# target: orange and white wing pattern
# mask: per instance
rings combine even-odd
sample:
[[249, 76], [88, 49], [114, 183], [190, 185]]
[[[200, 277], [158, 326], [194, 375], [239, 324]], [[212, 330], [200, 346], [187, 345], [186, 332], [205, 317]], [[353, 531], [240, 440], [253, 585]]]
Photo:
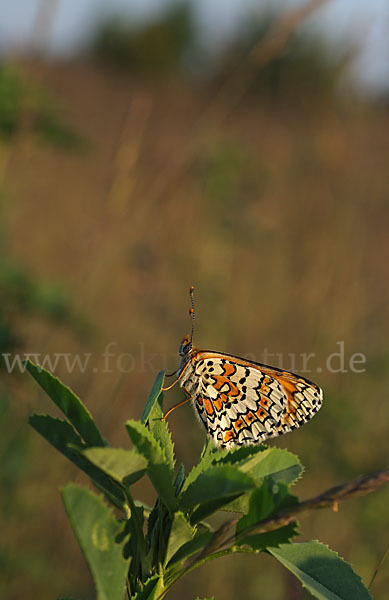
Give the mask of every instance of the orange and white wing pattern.
[[235, 356], [214, 352], [193, 350], [190, 355], [180, 374], [180, 385], [191, 395], [199, 415], [208, 433], [218, 446], [225, 447], [239, 445], [260, 443], [267, 439], [289, 432], [310, 420], [321, 407], [323, 395], [321, 390], [316, 384], [301, 376], [283, 370], [253, 362]]

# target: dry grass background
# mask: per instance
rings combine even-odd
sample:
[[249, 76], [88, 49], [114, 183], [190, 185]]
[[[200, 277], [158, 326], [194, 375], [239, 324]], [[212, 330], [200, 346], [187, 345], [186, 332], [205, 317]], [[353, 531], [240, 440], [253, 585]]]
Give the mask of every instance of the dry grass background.
[[[174, 370], [178, 345], [188, 327], [188, 286], [196, 285], [196, 343], [203, 347], [243, 355], [250, 353], [260, 359], [265, 348], [273, 354], [314, 353], [312, 378], [324, 388], [325, 404], [316, 418], [301, 430], [272, 442], [298, 454], [307, 471], [294, 491], [305, 498], [339, 482], [386, 466], [388, 434], [388, 360], [389, 290], [387, 272], [389, 212], [388, 151], [388, 111], [352, 101], [317, 103], [271, 103], [254, 94], [247, 96], [221, 121], [200, 130], [196, 126], [212, 100], [214, 91], [172, 78], [149, 83], [103, 71], [85, 62], [44, 66], [44, 82], [60, 99], [69, 119], [91, 143], [81, 153], [68, 153], [38, 145], [26, 131], [14, 141], [7, 163], [2, 219], [9, 253], [39, 279], [61, 281], [75, 312], [86, 317], [91, 326], [82, 335], [63, 325], [56, 326], [40, 318], [19, 317], [17, 325], [25, 340], [21, 350], [44, 354], [92, 352], [91, 367], [85, 373], [67, 372], [62, 362], [55, 373], [82, 397], [111, 445], [128, 446], [123, 421], [138, 417], [158, 369]], [[93, 585], [65, 515], [57, 488], [69, 480], [83, 481], [78, 472], [27, 427], [27, 415], [53, 409], [28, 376], [1, 375], [12, 396], [12, 420], [6, 432], [23, 437], [25, 448], [2, 529], [5, 584], [0, 597], [15, 600], [29, 595], [43, 600], [71, 593], [84, 599], [94, 597]], [[367, 583], [387, 544], [387, 489], [345, 504], [337, 514], [325, 511], [302, 517], [302, 539], [320, 539], [344, 556]], [[275, 599], [308, 597], [271, 559], [263, 554], [257, 557], [225, 558], [188, 576], [169, 598], [238, 597]], [[169, 418], [179, 459], [189, 466], [196, 461], [203, 442], [203, 431], [189, 408], [184, 406]], [[327, 356], [338, 349], [337, 341], [344, 341], [346, 358], [359, 351], [366, 355], [366, 373], [330, 373], [324, 368]], [[104, 372], [102, 354], [109, 342], [117, 342], [112, 352], [131, 354], [136, 366], [127, 373]], [[384, 600], [389, 582], [385, 563], [374, 585], [375, 599]], [[165, 398], [168, 406], [178, 400], [180, 392], [174, 389]], [[151, 502], [148, 486], [138, 486], [140, 497]], [[149, 364], [142, 363], [142, 354], [155, 355]]]

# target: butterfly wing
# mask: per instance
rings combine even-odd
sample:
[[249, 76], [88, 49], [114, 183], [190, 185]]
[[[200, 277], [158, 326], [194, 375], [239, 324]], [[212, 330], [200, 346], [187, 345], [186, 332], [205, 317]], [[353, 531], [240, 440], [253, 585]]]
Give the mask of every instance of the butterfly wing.
[[302, 425], [312, 418], [320, 408], [322, 401], [322, 391], [317, 385], [299, 375], [229, 355], [206, 351], [200, 351], [193, 355], [181, 378], [181, 384], [192, 396], [199, 415], [208, 433], [220, 447], [238, 445], [260, 443], [265, 440], [288, 432]]

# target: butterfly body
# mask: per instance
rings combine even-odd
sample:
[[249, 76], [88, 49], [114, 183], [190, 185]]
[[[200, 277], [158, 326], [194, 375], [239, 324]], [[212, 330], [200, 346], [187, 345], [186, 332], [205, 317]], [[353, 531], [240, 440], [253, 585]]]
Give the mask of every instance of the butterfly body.
[[185, 336], [179, 350], [180, 362], [177, 375], [181, 385], [193, 401], [196, 410], [207, 432], [218, 446], [226, 447], [260, 443], [265, 440], [291, 431], [311, 419], [321, 406], [323, 394], [321, 389], [308, 379], [296, 374], [231, 355], [210, 351], [203, 351], [193, 347], [189, 336]]

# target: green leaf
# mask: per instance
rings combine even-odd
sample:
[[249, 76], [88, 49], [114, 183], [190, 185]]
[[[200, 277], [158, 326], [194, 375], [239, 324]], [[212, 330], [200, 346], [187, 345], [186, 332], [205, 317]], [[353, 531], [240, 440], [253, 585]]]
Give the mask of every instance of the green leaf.
[[58, 450], [68, 458], [74, 462], [74, 458], [78, 458], [78, 454], [69, 448], [68, 443], [78, 447], [81, 449], [85, 448], [85, 444], [81, 438], [71, 425], [67, 421], [47, 415], [34, 414], [29, 417], [29, 424]]
[[[276, 480], [283, 481], [286, 483], [290, 483], [296, 479], [301, 473], [303, 469], [297, 457], [285, 450], [274, 448], [270, 448], [263, 445], [257, 446], [253, 445], [229, 450], [220, 450], [211, 445], [206, 447], [201, 460], [190, 472], [183, 487], [183, 492], [193, 483], [200, 474], [213, 465], [227, 464], [239, 466], [240, 470], [250, 475], [258, 482], [265, 476], [270, 475]], [[247, 513], [248, 509], [249, 499], [249, 494], [243, 494], [238, 497], [224, 506], [223, 510], [235, 512]]]
[[185, 468], [184, 464], [181, 464], [178, 470], [174, 485], [175, 485], [176, 495], [179, 495], [182, 489], [183, 485], [185, 481]]
[[167, 421], [162, 421], [163, 413], [163, 394], [161, 393], [157, 398], [150, 411], [148, 423], [150, 431], [154, 437], [159, 443], [165, 454], [166, 461], [173, 470], [175, 465], [174, 446], [171, 435], [169, 430]]
[[174, 481], [174, 472], [167, 460], [165, 454], [160, 445], [155, 439], [150, 431], [142, 424], [136, 421], [129, 420], [126, 424], [126, 428], [131, 439], [138, 452], [144, 456], [148, 462], [148, 468], [147, 472], [150, 479], [158, 494], [171, 513], [176, 511], [177, 505], [177, 499], [175, 494]]
[[204, 598], [201, 598], [201, 599], [198, 597], [197, 596], [196, 600], [214, 600], [214, 595], [213, 597], [208, 599]]
[[168, 563], [172, 557], [182, 546], [193, 538], [194, 529], [181, 511], [174, 514], [174, 516], [168, 542], [164, 564]]
[[168, 568], [177, 563], [185, 560], [194, 554], [198, 552], [204, 548], [209, 542], [212, 537], [213, 533], [210, 531], [205, 531], [190, 541], [182, 545], [171, 558], [168, 564]]
[[351, 566], [325, 545], [317, 541], [290, 543], [277, 549], [269, 548], [268, 551], [298, 578], [306, 589], [316, 598], [320, 600], [371, 600], [371, 595], [363, 584], [361, 579], [353, 570]]
[[254, 477], [256, 481], [270, 475], [276, 481], [282, 481], [290, 484], [300, 475], [303, 469], [298, 457], [286, 450], [278, 448], [267, 448], [262, 446], [262, 450], [251, 456], [247, 456], [244, 461], [239, 462], [240, 468]]
[[288, 486], [281, 482], [277, 483], [270, 477], [265, 479], [260, 487], [253, 490], [250, 496], [248, 513], [239, 520], [236, 527], [236, 536], [238, 537], [248, 529], [263, 520], [269, 517], [281, 508], [297, 503], [297, 498], [289, 494]]
[[182, 488], [183, 492], [205, 471], [209, 468], [214, 465], [224, 457], [229, 451], [220, 449], [214, 444], [212, 440], [207, 439], [199, 463], [192, 468], [188, 475]]
[[28, 360], [26, 362], [26, 369], [34, 378], [42, 388], [65, 415], [73, 426], [79, 433], [88, 446], [105, 446], [106, 443], [94, 422], [91, 414], [76, 395], [56, 377], [46, 370]]
[[227, 504], [223, 507], [223, 511], [247, 514], [249, 507], [249, 500], [250, 496], [249, 492], [244, 494], [233, 500]]
[[98, 468], [90, 463], [80, 452], [85, 449], [85, 444], [70, 424], [66, 421], [52, 417], [48, 415], [41, 415], [35, 414], [29, 417], [29, 422], [31, 426], [60, 452], [67, 458], [88, 475], [96, 486], [107, 494], [110, 501], [120, 508], [123, 508], [124, 496], [122, 490], [104, 473]]
[[161, 499], [169, 510], [171, 512], [175, 512], [177, 509], [177, 500], [174, 487], [173, 480], [174, 473], [172, 473], [171, 469], [166, 465], [153, 465], [149, 467], [147, 472], [151, 482]]
[[166, 460], [165, 454], [160, 445], [146, 426], [135, 420], [128, 420], [126, 423], [126, 429], [133, 444], [139, 453], [145, 457], [150, 465], [155, 465], [164, 464]]
[[[301, 475], [303, 468], [297, 457], [293, 454], [285, 450], [277, 448], [269, 448], [265, 446], [260, 446], [256, 452], [248, 453], [245, 456], [243, 452], [247, 447], [240, 448], [231, 454], [235, 464], [236, 459], [243, 458], [239, 462], [239, 468], [244, 472], [249, 474], [259, 483], [265, 477], [271, 475], [273, 480], [291, 484]], [[246, 514], [249, 508], [249, 496], [246, 494], [226, 506], [224, 510]], [[222, 459], [224, 463], [229, 457], [227, 456]], [[254, 445], [249, 448], [256, 448]]]
[[190, 520], [192, 524], [197, 524], [202, 521], [206, 518], [220, 510], [224, 510], [226, 503], [231, 501], [231, 498], [236, 500], [239, 496], [239, 494], [235, 494], [234, 496], [227, 498], [220, 498], [205, 502], [201, 504], [195, 509], [191, 515]]
[[233, 466], [225, 465], [211, 467], [199, 475], [195, 480], [183, 493], [180, 500], [182, 506], [186, 508], [192, 507], [202, 503], [207, 503], [213, 500], [219, 500], [224, 499], [226, 502], [233, 497], [243, 493], [255, 487], [255, 481], [248, 475]]
[[251, 475], [257, 480], [260, 478], [270, 475], [274, 481], [281, 481], [285, 483], [290, 484], [296, 480], [301, 475], [303, 468], [297, 456], [284, 449], [276, 448], [274, 447], [263, 453], [263, 460], [254, 464], [250, 461], [246, 462], [244, 466], [244, 470], [247, 468]]
[[161, 389], [163, 385], [164, 381], [164, 372], [162, 369], [158, 374], [151, 391], [147, 400], [140, 420], [142, 424], [146, 424], [146, 423], [149, 418], [151, 412], [161, 393]]
[[126, 589], [126, 579], [130, 560], [123, 557], [123, 541], [121, 545], [115, 541], [122, 528], [121, 524], [117, 521], [102, 501], [102, 499], [85, 488], [71, 484], [62, 489], [63, 501], [74, 532], [86, 559], [94, 579], [97, 591], [98, 600], [123, 600]]
[[154, 600], [159, 590], [160, 576], [157, 574], [149, 578], [143, 585], [142, 590], [138, 591], [133, 598], [133, 600]]
[[86, 449], [83, 453], [87, 459], [111, 477], [127, 486], [133, 484], [143, 476], [147, 469], [148, 463], [145, 457], [139, 454], [134, 449], [128, 450], [118, 448], [98, 447]]
[[[227, 464], [237, 465], [238, 464], [242, 465], [246, 463], [249, 459], [269, 449], [267, 446], [263, 445], [245, 445], [247, 446], [235, 447], [227, 450], [223, 450], [214, 456], [218, 463]], [[258, 460], [262, 460], [261, 456]]]
[[245, 537], [239, 541], [239, 546], [248, 546], [255, 551], [260, 551], [272, 547], [276, 547], [287, 542], [298, 534], [298, 525], [295, 521], [287, 525], [271, 531], [259, 534], [250, 535]]

